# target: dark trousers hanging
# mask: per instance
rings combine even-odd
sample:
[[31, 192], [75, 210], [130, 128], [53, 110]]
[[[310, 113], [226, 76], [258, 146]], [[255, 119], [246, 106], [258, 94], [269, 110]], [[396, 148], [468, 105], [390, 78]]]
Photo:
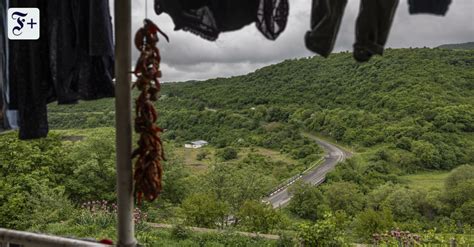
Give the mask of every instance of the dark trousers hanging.
[[359, 16], [358, 17], [356, 27], [356, 41], [354, 45], [354, 57], [357, 61], [362, 62], [368, 61], [374, 54], [382, 55], [384, 50], [392, 24], [398, 4], [399, 0], [361, 0]]
[[334, 46], [347, 2], [347, 0], [313, 0], [312, 4], [311, 23], [311, 30], [305, 34], [305, 43], [308, 49], [324, 57], [328, 57], [332, 51]]
[[[357, 61], [364, 62], [369, 60], [373, 55], [378, 54], [382, 55], [398, 4], [398, 0], [361, 0], [359, 15], [357, 19], [356, 30], [356, 41], [354, 45], [354, 56]], [[333, 49], [347, 2], [347, 0], [313, 0], [311, 18], [311, 30], [305, 35], [305, 42], [308, 49], [324, 57], [328, 57]]]

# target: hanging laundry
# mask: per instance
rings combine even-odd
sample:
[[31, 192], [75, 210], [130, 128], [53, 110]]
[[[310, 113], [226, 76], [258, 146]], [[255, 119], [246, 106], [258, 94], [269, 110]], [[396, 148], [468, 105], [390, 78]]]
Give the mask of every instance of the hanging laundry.
[[311, 31], [306, 33], [305, 40], [306, 47], [310, 50], [324, 57], [328, 57], [332, 51], [337, 37], [343, 15], [348, 0], [313, 0], [312, 4], [311, 23]]
[[2, 116], [0, 119], [0, 126], [3, 126], [3, 129], [18, 129], [17, 111], [9, 110], [8, 107], [10, 101], [9, 97], [8, 64], [8, 47], [7, 22], [8, 0], [0, 0], [0, 113]]
[[444, 15], [446, 14], [452, 1], [450, 0], [408, 0], [410, 14], [425, 14]]
[[[354, 45], [354, 57], [357, 61], [362, 62], [368, 61], [373, 55], [377, 54], [382, 55], [398, 4], [398, 0], [361, 0], [359, 15], [357, 19], [356, 30], [356, 41]], [[308, 49], [324, 57], [328, 57], [333, 49], [347, 2], [347, 0], [313, 0], [311, 18], [311, 30], [305, 35], [305, 44]]]
[[110, 17], [108, 1], [104, 0], [97, 1], [93, 0], [48, 0], [47, 14], [50, 17], [48, 21], [50, 59], [51, 77], [54, 87], [57, 100], [59, 104], [68, 104], [75, 103], [80, 99], [91, 100], [114, 96], [114, 89], [112, 81], [114, 75], [112, 26]]
[[399, 0], [361, 0], [359, 15], [357, 19], [356, 30], [356, 41], [354, 45], [354, 50], [353, 54], [355, 59], [360, 62], [366, 62], [374, 55], [383, 55], [384, 48], [387, 41], [392, 24], [398, 4]]
[[0, 0], [0, 129], [6, 129], [7, 121], [5, 117], [6, 107], [6, 100], [5, 96], [6, 96], [5, 88], [7, 76], [6, 72], [7, 50], [6, 43], [7, 45], [7, 35], [6, 31], [7, 27], [6, 18], [7, 8], [8, 10], [7, 1], [5, 0]]
[[[44, 137], [47, 135], [48, 131], [46, 99], [48, 84], [49, 71], [48, 64], [48, 52], [46, 38], [42, 38], [36, 41], [28, 40], [10, 40], [9, 45], [9, 82], [11, 86], [10, 91], [10, 109], [18, 110], [19, 114], [20, 135], [20, 139], [28, 139]], [[47, 37], [47, 16], [43, 11], [46, 6], [46, 1], [30, 0], [18, 0], [10, 2], [10, 7], [38, 7], [42, 13], [40, 20], [40, 37]]]
[[40, 39], [30, 41], [26, 40], [9, 42], [10, 51], [9, 55], [10, 109], [19, 109], [20, 139], [31, 139], [44, 137], [48, 134], [47, 111], [47, 104], [57, 100], [59, 104], [69, 104], [76, 103], [81, 99], [88, 100], [114, 96], [113, 73], [113, 58], [112, 27], [108, 0], [11, 0], [11, 7], [36, 7], [40, 9]]
[[289, 4], [287, 0], [260, 0], [258, 9], [257, 14], [257, 19], [256, 23], [257, 27], [260, 31], [267, 39], [272, 40], [276, 40], [281, 33], [285, 30], [287, 23], [289, 12]]
[[216, 40], [221, 32], [235, 31], [255, 22], [257, 27], [264, 36], [271, 40], [275, 40], [285, 29], [289, 12], [289, 7], [288, 0], [155, 0], [155, 12], [159, 15], [164, 12], [170, 15], [175, 25], [175, 30], [181, 30], [188, 31], [200, 36], [205, 39], [213, 41]]

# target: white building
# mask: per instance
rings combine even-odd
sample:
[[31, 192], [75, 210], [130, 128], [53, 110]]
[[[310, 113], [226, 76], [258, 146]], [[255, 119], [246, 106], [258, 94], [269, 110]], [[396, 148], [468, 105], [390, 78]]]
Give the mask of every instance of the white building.
[[186, 149], [187, 148], [198, 149], [208, 145], [209, 143], [207, 141], [201, 140], [197, 140], [199, 141], [195, 141], [187, 143], [184, 145]]

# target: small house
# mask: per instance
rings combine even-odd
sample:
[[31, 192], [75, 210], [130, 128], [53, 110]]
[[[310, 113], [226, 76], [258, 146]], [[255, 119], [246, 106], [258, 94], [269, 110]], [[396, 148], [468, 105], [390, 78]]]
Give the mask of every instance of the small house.
[[184, 145], [186, 149], [187, 148], [198, 149], [208, 145], [209, 143], [207, 141], [201, 140], [197, 140], [199, 141], [195, 141], [187, 143]]

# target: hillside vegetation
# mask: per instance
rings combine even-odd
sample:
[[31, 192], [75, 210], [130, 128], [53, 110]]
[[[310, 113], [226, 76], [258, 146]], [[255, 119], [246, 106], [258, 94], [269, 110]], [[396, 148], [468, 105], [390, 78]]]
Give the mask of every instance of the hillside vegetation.
[[[385, 55], [363, 64], [354, 62], [350, 53], [335, 54], [328, 59], [317, 57], [290, 60], [258, 70], [247, 75], [196, 82], [171, 83], [163, 85], [162, 97], [157, 103], [168, 159], [165, 165], [164, 191], [158, 201], [146, 204], [135, 213], [139, 240], [150, 245], [166, 244], [172, 246], [294, 246], [297, 242], [309, 246], [344, 246], [348, 243], [382, 243], [392, 247], [399, 241], [446, 245], [450, 238], [456, 238], [459, 244], [473, 244], [474, 206], [474, 51], [439, 49], [388, 49]], [[0, 226], [84, 237], [114, 237], [114, 204], [115, 200], [114, 107], [112, 98], [70, 106], [49, 105], [50, 124], [54, 131], [48, 138], [29, 142], [19, 141], [13, 133], [0, 136]], [[286, 209], [276, 210], [260, 201], [276, 185], [308, 168], [323, 156], [322, 150], [308, 137], [312, 132], [355, 150], [354, 157], [340, 164], [329, 174], [325, 183], [318, 187], [297, 183], [291, 188], [294, 198]], [[184, 225], [211, 228], [278, 234], [282, 236], [278, 242], [229, 235], [193, 235]], [[187, 153], [182, 147], [185, 142], [199, 139], [208, 140], [211, 146]], [[145, 222], [166, 223], [178, 225], [170, 231], [152, 230]], [[392, 230], [409, 231], [416, 234], [403, 233], [403, 239], [383, 234]]]
[[439, 46], [438, 48], [449, 49], [456, 49], [473, 50], [474, 48], [474, 42], [465, 42], [467, 43], [455, 44], [447, 44]]
[[431, 169], [451, 169], [461, 164], [472, 163], [474, 159], [474, 51], [454, 51], [438, 49], [404, 49], [400, 50], [388, 50], [383, 58], [379, 57], [367, 64], [358, 64], [352, 61], [349, 53], [338, 54], [326, 60], [319, 57], [286, 61], [280, 64], [263, 68], [251, 74], [227, 79], [215, 79], [202, 82], [172, 84], [166, 86], [164, 92], [168, 97], [195, 105], [201, 105], [215, 109], [231, 109], [235, 111], [255, 112], [266, 116], [261, 119], [291, 123], [310, 131], [323, 133], [347, 144], [361, 148], [386, 145], [387, 159], [395, 159], [392, 163], [406, 170]]

